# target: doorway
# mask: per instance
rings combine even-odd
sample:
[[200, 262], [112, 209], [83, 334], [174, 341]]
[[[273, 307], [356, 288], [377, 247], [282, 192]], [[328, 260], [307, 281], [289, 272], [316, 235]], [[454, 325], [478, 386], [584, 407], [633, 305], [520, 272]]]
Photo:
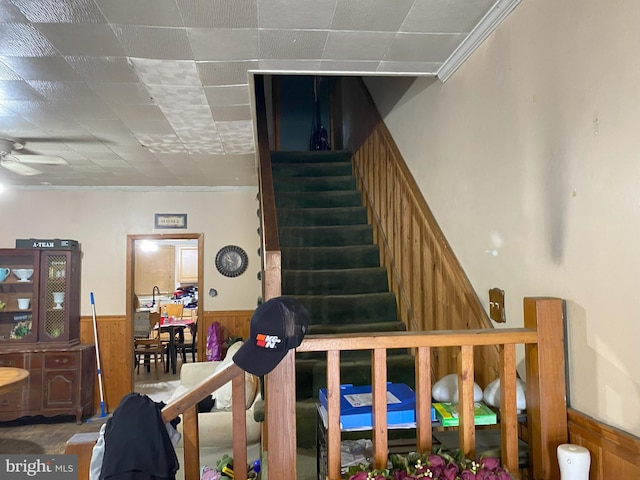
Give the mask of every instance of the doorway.
[[[198, 289], [197, 318], [203, 319], [203, 309], [201, 293], [203, 282], [204, 251], [203, 234], [183, 234], [144, 234], [127, 236], [126, 299], [126, 316], [129, 333], [126, 340], [128, 342], [127, 351], [133, 352], [133, 319], [137, 310], [151, 308], [148, 303], [171, 297], [178, 285], [193, 285]], [[134, 391], [135, 374], [132, 362], [131, 368], [130, 391]], [[147, 251], [150, 255], [142, 253]]]

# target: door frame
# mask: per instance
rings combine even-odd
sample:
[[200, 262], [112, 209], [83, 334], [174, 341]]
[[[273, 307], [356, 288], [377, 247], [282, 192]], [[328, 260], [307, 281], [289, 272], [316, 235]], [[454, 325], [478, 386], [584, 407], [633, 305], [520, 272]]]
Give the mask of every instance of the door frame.
[[[135, 270], [135, 242], [146, 240], [150, 241], [169, 240], [197, 240], [198, 256], [198, 304], [197, 311], [198, 319], [203, 319], [203, 307], [201, 286], [203, 285], [204, 257], [204, 235], [201, 233], [174, 233], [170, 234], [133, 234], [127, 235], [126, 271], [126, 302], [125, 306], [126, 312], [126, 322], [128, 334], [124, 340], [127, 345], [125, 351], [133, 352], [133, 322], [135, 307], [135, 294], [134, 290]], [[130, 379], [130, 392], [134, 391], [135, 378], [132, 364], [130, 370], [131, 374]]]

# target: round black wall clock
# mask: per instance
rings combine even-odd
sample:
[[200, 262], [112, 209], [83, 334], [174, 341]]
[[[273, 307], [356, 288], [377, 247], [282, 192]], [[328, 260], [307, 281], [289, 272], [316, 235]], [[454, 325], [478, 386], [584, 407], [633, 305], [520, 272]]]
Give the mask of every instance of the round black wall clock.
[[248, 257], [246, 252], [240, 247], [233, 245], [228, 245], [221, 248], [218, 252], [215, 259], [215, 264], [218, 271], [223, 275], [227, 277], [237, 277], [246, 271], [248, 264]]

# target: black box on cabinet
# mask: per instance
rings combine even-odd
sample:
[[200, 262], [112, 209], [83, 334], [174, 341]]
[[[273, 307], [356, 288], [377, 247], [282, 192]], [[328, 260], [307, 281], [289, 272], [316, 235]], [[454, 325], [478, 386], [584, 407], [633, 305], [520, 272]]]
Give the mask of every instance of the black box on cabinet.
[[36, 239], [32, 238], [30, 239], [16, 239], [16, 248], [48, 249], [67, 250], [75, 251], [79, 250], [79, 242], [75, 240], [63, 239]]

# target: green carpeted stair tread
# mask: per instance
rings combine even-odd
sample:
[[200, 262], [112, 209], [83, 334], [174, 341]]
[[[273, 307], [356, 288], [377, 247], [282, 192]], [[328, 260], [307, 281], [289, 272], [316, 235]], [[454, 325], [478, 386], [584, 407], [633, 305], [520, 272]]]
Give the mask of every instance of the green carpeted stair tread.
[[281, 208], [277, 209], [277, 213], [278, 225], [283, 227], [294, 226], [333, 226], [342, 225], [367, 224], [367, 214], [365, 206], [357, 207], [314, 208]]
[[350, 161], [352, 157], [352, 153], [350, 151], [342, 150], [336, 150], [332, 151], [274, 151], [270, 152], [271, 163], [300, 163], [323, 162], [329, 162]]
[[362, 199], [359, 190], [329, 190], [331, 191], [307, 192], [279, 192], [275, 199], [276, 208], [321, 208], [344, 207], [351, 207], [362, 206]]
[[376, 245], [358, 245], [354, 246], [326, 247], [281, 247], [282, 257], [282, 269], [304, 270], [321, 269], [340, 269], [374, 267], [380, 266], [379, 255], [379, 247]]
[[374, 332], [387, 332], [406, 331], [406, 325], [400, 321], [391, 321], [387, 322], [359, 323], [331, 324], [310, 324], [306, 335], [334, 334], [339, 335], [350, 333]]
[[344, 162], [307, 163], [272, 163], [272, 172], [274, 179], [307, 177], [336, 176], [349, 176], [353, 174], [351, 162]]
[[358, 245], [373, 244], [373, 227], [369, 224], [361, 224], [359, 225], [327, 226], [309, 227], [279, 227], [279, 236], [281, 246], [301, 247]]
[[[355, 325], [359, 323], [384, 323], [397, 321], [397, 307], [395, 295], [391, 292], [386, 292], [354, 294], [350, 295], [345, 294], [329, 295], [292, 295], [304, 305], [310, 313], [310, 324], [315, 325], [324, 325], [329, 324], [346, 325], [351, 324]], [[353, 331], [376, 331], [363, 325], [362, 330]]]
[[294, 177], [274, 178], [274, 191], [276, 195], [281, 192], [307, 192], [320, 191], [343, 190], [351, 190], [356, 189], [356, 177], [352, 176], [311, 177]]
[[282, 286], [281, 290], [283, 295], [332, 295], [388, 292], [387, 270], [382, 267], [372, 267], [370, 268], [360, 268], [344, 270], [282, 270]]

